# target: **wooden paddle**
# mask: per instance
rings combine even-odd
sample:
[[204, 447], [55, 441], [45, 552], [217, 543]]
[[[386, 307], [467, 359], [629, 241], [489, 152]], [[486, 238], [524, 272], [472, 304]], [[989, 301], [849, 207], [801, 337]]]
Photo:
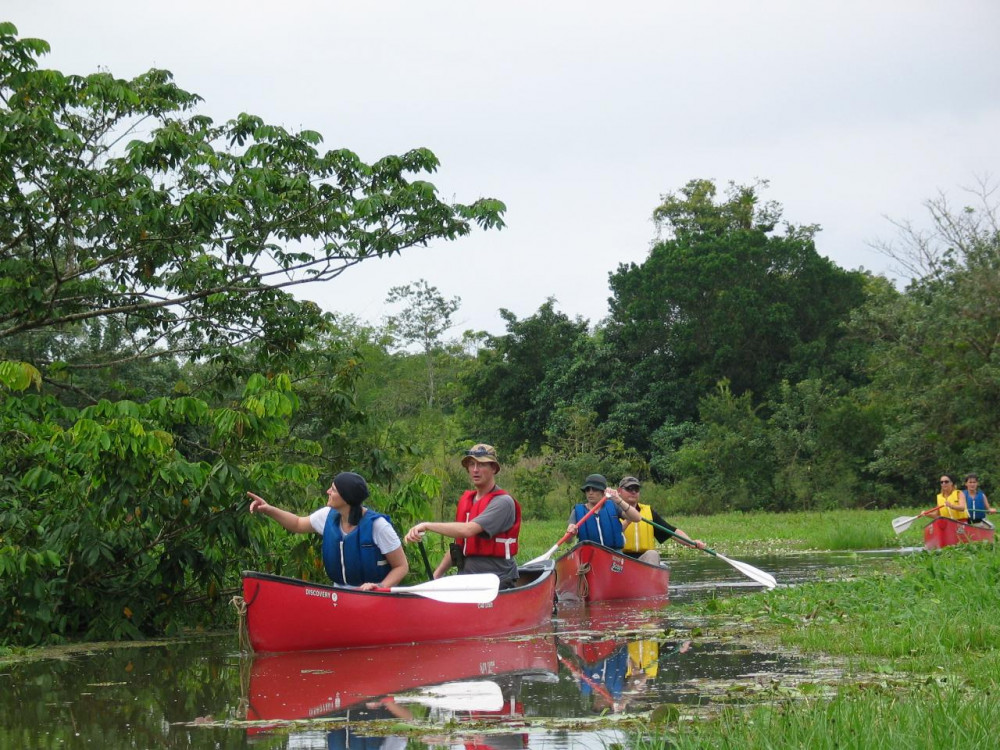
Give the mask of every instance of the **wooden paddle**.
[[[743, 574], [761, 584], [771, 590], [778, 585], [773, 575], [740, 561], [733, 560], [705, 546], [703, 551], [730, 565]], [[676, 533], [665, 527], [643, 517], [643, 521], [667, 533], [688, 547], [698, 548], [691, 540]]]
[[895, 533], [900, 534], [906, 531], [917, 520], [922, 517], [929, 515], [937, 510], [937, 506], [924, 511], [916, 516], [905, 517], [898, 517], [892, 520], [892, 525]]
[[[530, 566], [534, 564], [546, 561], [554, 554], [558, 547], [571, 538], [574, 534], [568, 531], [558, 542], [542, 555], [535, 558], [522, 565], [521, 567]], [[575, 524], [579, 526], [601, 508], [610, 495], [606, 494]]]
[[412, 586], [386, 588], [377, 586], [373, 591], [385, 593], [411, 593], [445, 603], [490, 603], [497, 597], [499, 589], [499, 577], [491, 572], [481, 574], [465, 574], [443, 577]]

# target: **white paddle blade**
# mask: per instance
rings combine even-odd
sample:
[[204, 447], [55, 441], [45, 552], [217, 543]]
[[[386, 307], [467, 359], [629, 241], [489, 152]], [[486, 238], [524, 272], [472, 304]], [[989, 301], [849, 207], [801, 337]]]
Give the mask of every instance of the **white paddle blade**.
[[486, 573], [449, 576], [406, 587], [392, 587], [390, 591], [396, 593], [411, 593], [445, 603], [488, 603], [496, 599], [499, 589], [499, 579], [496, 574]]
[[475, 681], [444, 683], [440, 685], [424, 687], [411, 694], [395, 696], [394, 700], [398, 703], [415, 702], [429, 707], [457, 711], [500, 711], [504, 706], [504, 698], [500, 687], [494, 681]]
[[558, 548], [559, 544], [558, 543], [555, 545], [542, 555], [534, 558], [520, 566], [522, 567], [529, 566], [546, 561], [551, 557]]
[[773, 575], [752, 566], [746, 563], [728, 558], [721, 554], [716, 553], [717, 557], [727, 563], [746, 576], [754, 580], [769, 589], [773, 589], [777, 586], [777, 582]]
[[912, 517], [898, 517], [892, 520], [892, 525], [895, 533], [900, 534], [906, 531], [920, 516], [914, 516]]

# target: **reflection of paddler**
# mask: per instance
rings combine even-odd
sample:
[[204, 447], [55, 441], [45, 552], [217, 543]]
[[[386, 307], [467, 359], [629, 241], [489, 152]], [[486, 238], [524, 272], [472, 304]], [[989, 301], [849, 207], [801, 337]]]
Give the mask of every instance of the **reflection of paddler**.
[[[560, 654], [559, 660], [576, 678], [582, 694], [586, 696], [593, 695], [617, 713], [624, 711], [631, 697], [644, 691], [646, 680], [657, 677], [659, 661], [661, 657], [660, 644], [657, 640], [642, 640], [623, 644], [607, 658], [595, 664], [585, 664], [578, 666]], [[662, 654], [664, 658], [689, 651], [691, 641], [684, 641]]]
[[658, 671], [659, 651], [659, 642], [654, 640], [630, 641], [628, 648], [629, 662], [627, 676], [631, 677], [638, 671], [644, 672], [647, 677], [655, 677]]
[[[578, 642], [571, 647], [581, 663], [579, 667], [560, 657], [560, 661], [568, 666], [578, 680], [583, 695], [588, 695], [593, 691], [614, 700], [621, 697], [629, 664], [629, 652], [626, 643], [618, 641], [604, 641], [596, 643]], [[595, 650], [602, 655], [602, 658], [586, 658], [583, 654], [593, 657]], [[598, 689], [597, 685], [603, 686], [605, 690]]]
[[[616, 711], [620, 710], [618, 702], [601, 676], [609, 676], [615, 681], [615, 671], [611, 670], [604, 674], [604, 669], [597, 669], [593, 666], [588, 666], [586, 671], [560, 655], [559, 660], [573, 675], [577, 680], [582, 694], [586, 696], [594, 694], [602, 698]], [[618, 697], [620, 697], [624, 682], [624, 672], [627, 667], [627, 650], [623, 647], [619, 652], [624, 659], [621, 668], [620, 678], [618, 682]], [[603, 665], [610, 660], [604, 660]]]
[[[621, 698], [625, 685], [625, 680], [629, 664], [628, 649], [623, 646], [607, 658], [595, 665], [585, 667], [585, 671], [592, 681], [602, 683], [614, 699]], [[581, 691], [585, 694], [589, 693], [589, 683], [584, 683], [581, 687]]]

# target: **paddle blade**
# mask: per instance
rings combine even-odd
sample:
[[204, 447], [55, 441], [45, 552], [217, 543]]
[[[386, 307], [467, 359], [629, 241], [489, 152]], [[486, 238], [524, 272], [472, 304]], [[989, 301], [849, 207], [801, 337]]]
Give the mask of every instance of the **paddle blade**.
[[916, 516], [908, 517], [898, 517], [892, 521], [892, 525], [895, 532], [899, 534], [905, 531], [918, 519], [934, 513], [937, 509], [936, 505], [935, 507], [927, 509]]
[[562, 543], [570, 536], [568, 534], [542, 555], [534, 558], [521, 566], [522, 567], [529, 566], [546, 561], [551, 557]]
[[504, 706], [504, 698], [500, 687], [494, 682], [486, 680], [479, 681], [455, 682], [421, 688], [417, 692], [394, 696], [395, 703], [415, 702], [433, 708], [438, 708], [455, 711], [500, 711]]
[[900, 534], [906, 531], [920, 516], [912, 516], [910, 517], [898, 517], [892, 520], [892, 525], [896, 534]]
[[721, 554], [716, 553], [717, 558], [727, 563], [746, 576], [754, 580], [769, 589], [773, 589], [777, 586], [777, 582], [773, 575], [752, 566], [744, 562], [733, 560]]
[[396, 593], [411, 593], [445, 603], [490, 603], [497, 597], [499, 589], [499, 577], [491, 573], [449, 576], [406, 587], [392, 587], [389, 591]]

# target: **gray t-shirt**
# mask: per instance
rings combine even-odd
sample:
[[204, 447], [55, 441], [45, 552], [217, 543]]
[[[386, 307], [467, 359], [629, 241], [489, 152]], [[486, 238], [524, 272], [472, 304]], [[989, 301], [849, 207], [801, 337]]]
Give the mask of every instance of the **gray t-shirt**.
[[[508, 529], [516, 522], [516, 512], [513, 498], [506, 493], [493, 498], [482, 513], [476, 516], [472, 520], [482, 526], [485, 536], [492, 537]], [[464, 574], [481, 573], [496, 573], [500, 579], [501, 586], [514, 582], [518, 576], [516, 558], [507, 559], [499, 557], [474, 555], [465, 557]]]

